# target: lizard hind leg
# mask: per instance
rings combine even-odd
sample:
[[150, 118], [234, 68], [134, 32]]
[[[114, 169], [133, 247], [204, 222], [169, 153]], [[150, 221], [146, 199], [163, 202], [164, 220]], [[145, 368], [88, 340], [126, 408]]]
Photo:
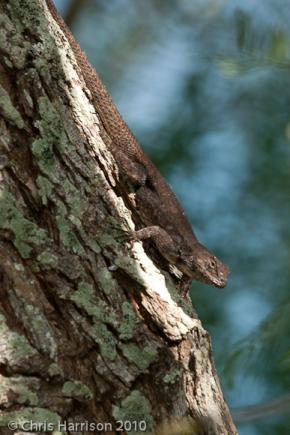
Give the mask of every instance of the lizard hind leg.
[[116, 161], [122, 178], [127, 182], [135, 186], [139, 187], [145, 185], [147, 178], [147, 172], [145, 167], [141, 164], [131, 159], [127, 156], [120, 150], [114, 150], [113, 154]]

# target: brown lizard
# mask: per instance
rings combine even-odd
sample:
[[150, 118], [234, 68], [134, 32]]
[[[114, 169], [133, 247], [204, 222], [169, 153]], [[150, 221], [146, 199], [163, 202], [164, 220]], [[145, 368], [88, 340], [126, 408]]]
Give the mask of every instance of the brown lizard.
[[228, 267], [202, 245], [197, 239], [183, 211], [171, 189], [149, 158], [145, 154], [130, 130], [122, 118], [95, 70], [88, 61], [86, 56], [74, 38], [64, 21], [58, 13], [52, 0], [45, 0], [50, 12], [66, 37], [74, 53], [79, 68], [87, 87], [91, 94], [92, 102], [105, 130], [112, 142], [110, 149], [119, 167], [122, 176], [134, 186], [135, 192], [135, 199], [140, 216], [146, 227], [137, 231], [132, 232], [131, 236], [136, 240], [152, 239], [161, 255], [171, 264], [181, 271], [187, 281], [195, 280], [223, 288], [226, 284], [229, 271]]

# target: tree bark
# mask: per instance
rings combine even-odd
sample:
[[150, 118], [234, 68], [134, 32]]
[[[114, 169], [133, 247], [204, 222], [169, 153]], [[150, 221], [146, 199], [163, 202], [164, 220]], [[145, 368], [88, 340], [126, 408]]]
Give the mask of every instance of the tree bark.
[[170, 427], [190, 433], [237, 434], [222, 393], [212, 359], [210, 338], [188, 305], [180, 299], [169, 275], [158, 270], [139, 243], [125, 243], [120, 240], [123, 229], [135, 228], [126, 199], [128, 192], [121, 193], [118, 187], [118, 169], [105, 144], [110, 132], [104, 132], [93, 106], [68, 42], [49, 13], [44, 0], [0, 0], [0, 148], [0, 279], [1, 289], [0, 312], [0, 434], [29, 432], [51, 433], [52, 427], [58, 432], [90, 434], [95, 424], [95, 433], [141, 433], [170, 433]]

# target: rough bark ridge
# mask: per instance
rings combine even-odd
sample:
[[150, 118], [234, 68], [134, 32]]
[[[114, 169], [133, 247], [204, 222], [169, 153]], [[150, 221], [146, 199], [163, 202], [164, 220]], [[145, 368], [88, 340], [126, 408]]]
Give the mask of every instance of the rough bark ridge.
[[[106, 146], [110, 138], [102, 129], [68, 43], [49, 13], [43, 0], [0, 0], [0, 257], [0, 434], [16, 433], [16, 428], [29, 430], [31, 424], [36, 433], [48, 433], [52, 426], [66, 431], [58, 422], [74, 422], [98, 425], [99, 433], [114, 433], [127, 422], [124, 432], [151, 433], [164, 421], [188, 418], [192, 433], [236, 434], [235, 429], [223, 398], [212, 360], [210, 340], [199, 321], [183, 309], [169, 277], [164, 277], [144, 252], [141, 244], [127, 245], [119, 243], [120, 227], [133, 228], [131, 214], [117, 188], [118, 170]], [[88, 427], [67, 427], [67, 433], [92, 433]], [[16, 427], [6, 428], [9, 422], [14, 422]]]

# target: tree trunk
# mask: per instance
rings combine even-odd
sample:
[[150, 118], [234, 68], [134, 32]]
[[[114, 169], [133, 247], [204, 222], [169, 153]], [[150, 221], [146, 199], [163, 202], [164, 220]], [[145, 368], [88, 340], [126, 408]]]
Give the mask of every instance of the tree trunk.
[[1, 434], [29, 432], [48, 433], [53, 429], [60, 432], [90, 434], [95, 424], [95, 433], [170, 433], [170, 427], [192, 433], [237, 434], [223, 398], [211, 355], [210, 337], [185, 302], [180, 300], [169, 275], [159, 271], [145, 252], [141, 243], [123, 243], [120, 236], [124, 229], [133, 228], [132, 213], [128, 208], [126, 191], [121, 194], [118, 184], [118, 169], [106, 146], [110, 134], [102, 129], [68, 42], [49, 13], [44, 0], [0, 0], [0, 114], [0, 170], [0, 276], [1, 290], [0, 313], [0, 427]]

